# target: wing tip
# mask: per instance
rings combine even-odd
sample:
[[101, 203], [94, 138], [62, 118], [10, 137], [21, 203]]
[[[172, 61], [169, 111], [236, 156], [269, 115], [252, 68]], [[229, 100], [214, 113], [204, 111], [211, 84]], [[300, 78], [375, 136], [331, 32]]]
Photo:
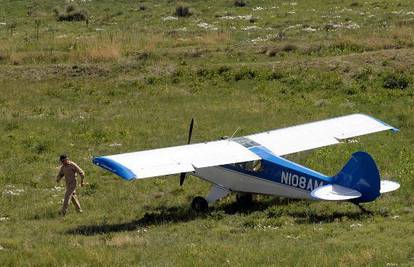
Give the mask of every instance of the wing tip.
[[94, 157], [93, 159], [93, 163], [98, 166], [115, 174], [128, 181], [132, 180], [136, 178], [136, 175], [129, 169], [123, 165], [107, 157]]
[[381, 120], [369, 115], [361, 113], [357, 113], [358, 115], [362, 115], [370, 118], [373, 119], [382, 124], [385, 126], [391, 128], [388, 130], [390, 130], [394, 133], [396, 133], [400, 131], [399, 129], [392, 126], [388, 124]]

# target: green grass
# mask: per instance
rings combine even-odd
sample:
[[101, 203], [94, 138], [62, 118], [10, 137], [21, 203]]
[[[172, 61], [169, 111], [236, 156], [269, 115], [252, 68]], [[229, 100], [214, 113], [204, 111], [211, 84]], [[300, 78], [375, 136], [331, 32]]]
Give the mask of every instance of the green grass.
[[[190, 7], [193, 15], [175, 20], [162, 20], [175, 12], [176, 3], [161, 1], [94, 1], [78, 2], [80, 8], [89, 10], [90, 22], [57, 22], [52, 11], [55, 6], [63, 8], [62, 1], [3, 1], [0, 7], [0, 40], [0, 219], [0, 261], [3, 266], [87, 265], [204, 266], [224, 265], [325, 266], [409, 266], [414, 264], [414, 182], [414, 133], [413, 40], [412, 21], [414, 5], [411, 1], [295, 1], [296, 5], [286, 1], [246, 1], [247, 7], [233, 7], [233, 1], [190, 1], [180, 3]], [[366, 205], [373, 215], [362, 214], [352, 204], [298, 201], [259, 195], [252, 207], [236, 207], [234, 196], [229, 196], [215, 204], [207, 214], [195, 214], [188, 206], [194, 196], [208, 194], [210, 185], [190, 175], [182, 188], [177, 176], [127, 182], [91, 164], [91, 158], [95, 156], [184, 144], [187, 138], [188, 124], [192, 116], [196, 120], [193, 142], [201, 142], [232, 134], [240, 126], [239, 136], [356, 112], [367, 113], [401, 129], [398, 134], [382, 133], [358, 138], [358, 142], [289, 155], [288, 158], [327, 174], [334, 175], [356, 150], [368, 151], [377, 162], [382, 176], [400, 182], [400, 189]], [[88, 187], [79, 189], [79, 197], [85, 213], [77, 215], [72, 206], [66, 218], [57, 216], [64, 193], [63, 183], [57, 188], [54, 180], [58, 165], [58, 155], [65, 152], [85, 170]], [[218, 30], [204, 29], [199, 23], [205, 23]], [[254, 19], [227, 18], [251, 15]], [[40, 21], [38, 35], [35, 21]]]

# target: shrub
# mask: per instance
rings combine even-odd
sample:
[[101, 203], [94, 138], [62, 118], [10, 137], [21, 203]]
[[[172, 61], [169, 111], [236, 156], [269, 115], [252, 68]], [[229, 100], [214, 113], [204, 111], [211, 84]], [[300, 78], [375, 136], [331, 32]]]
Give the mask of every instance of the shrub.
[[266, 77], [268, 81], [269, 80], [278, 80], [283, 78], [283, 74], [281, 72], [275, 71], [271, 71], [273, 72], [268, 73]]
[[286, 44], [280, 47], [270, 47], [266, 48], [261, 52], [270, 57], [274, 57], [276, 55], [281, 52], [287, 52], [287, 53], [296, 51], [298, 48], [296, 45], [292, 44]]
[[255, 79], [256, 75], [256, 72], [253, 70], [246, 67], [244, 67], [239, 70], [239, 71], [235, 73], [234, 78], [235, 81], [250, 79], [249, 80]]
[[87, 20], [88, 16], [88, 12], [84, 9], [80, 9], [76, 6], [71, 4], [70, 5], [66, 5], [64, 9], [62, 11], [58, 8], [54, 8], [53, 11], [55, 15], [57, 21], [83, 21]]
[[191, 13], [188, 7], [180, 6], [177, 7], [175, 12], [176, 16], [181, 17], [187, 17], [191, 15]]
[[242, 0], [235, 0], [234, 2], [234, 6], [238, 7], [242, 7], [246, 6], [246, 3]]
[[8, 57], [6, 53], [1, 51], [0, 52], [0, 62], [6, 60], [7, 60]]
[[386, 74], [384, 78], [383, 79], [383, 86], [384, 88], [393, 89], [404, 89], [408, 87], [409, 83], [409, 79], [403, 74], [396, 74], [392, 73], [390, 74]]
[[362, 52], [366, 50], [366, 48], [355, 40], [339, 40], [329, 45], [328, 49], [334, 52], [342, 52], [340, 53], [347, 52]]
[[292, 44], [285, 44], [282, 48], [281, 50], [285, 52], [292, 52], [298, 49], [298, 47], [296, 45]]
[[34, 145], [33, 149], [35, 153], [40, 154], [47, 151], [48, 149], [48, 145], [44, 143], [38, 143]]
[[231, 81], [233, 78], [233, 76], [231, 68], [227, 66], [220, 66], [217, 71], [217, 74], [221, 77], [226, 81]]
[[270, 57], [272, 57], [276, 55], [276, 54], [280, 52], [280, 49], [276, 47], [272, 47], [274, 48], [268, 48], [265, 52], [266, 55]]

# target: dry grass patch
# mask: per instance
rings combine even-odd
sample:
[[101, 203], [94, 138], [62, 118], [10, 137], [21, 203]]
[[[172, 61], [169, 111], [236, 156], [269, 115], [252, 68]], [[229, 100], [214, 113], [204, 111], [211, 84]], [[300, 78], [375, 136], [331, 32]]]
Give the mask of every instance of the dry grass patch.
[[10, 52], [8, 59], [9, 57], [9, 62], [13, 65], [19, 65], [23, 63], [25, 58], [24, 55], [26, 53], [16, 52], [12, 52], [11, 54]]
[[399, 27], [392, 30], [391, 33], [392, 38], [399, 44], [405, 47], [412, 47], [413, 45], [414, 28], [405, 26], [403, 27]]
[[100, 46], [96, 46], [86, 50], [86, 59], [92, 61], [96, 62], [105, 61], [117, 61], [121, 56], [121, 49], [119, 45], [117, 44], [111, 43], [113, 44], [107, 44]]
[[151, 35], [143, 40], [142, 41], [142, 48], [147, 52], [153, 52], [158, 48], [160, 47], [163, 42], [164, 42], [166, 37], [165, 38], [164, 34], [153, 34], [155, 35]]
[[183, 36], [179, 38], [172, 36], [168, 36], [168, 39], [164, 39], [169, 42], [167, 43], [174, 47], [197, 46], [209, 46], [220, 45], [220, 46], [229, 42], [231, 37], [229, 33], [217, 31], [212, 32], [206, 32], [194, 35]]
[[230, 34], [227, 32], [208, 32], [196, 38], [196, 40], [197, 44], [202, 45], [214, 45], [227, 43], [230, 39]]
[[70, 56], [70, 61], [79, 61], [96, 62], [117, 61], [121, 57], [122, 53], [122, 49], [118, 43], [105, 43], [99, 44], [98, 42], [94, 42], [89, 45], [85, 45], [85, 47], [79, 48], [71, 51]]

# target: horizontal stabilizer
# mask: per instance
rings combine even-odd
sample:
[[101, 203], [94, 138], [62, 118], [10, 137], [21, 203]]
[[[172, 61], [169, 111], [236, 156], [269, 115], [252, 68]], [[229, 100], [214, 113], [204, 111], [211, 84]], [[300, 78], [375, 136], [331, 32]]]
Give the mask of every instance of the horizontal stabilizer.
[[311, 192], [312, 197], [316, 198], [317, 199], [326, 200], [337, 201], [353, 199], [361, 197], [361, 193], [357, 191], [343, 186], [329, 184], [331, 185], [327, 185], [323, 186], [317, 188]]
[[385, 193], [397, 190], [400, 186], [400, 184], [396, 182], [387, 180], [381, 180], [380, 183], [380, 194]]

